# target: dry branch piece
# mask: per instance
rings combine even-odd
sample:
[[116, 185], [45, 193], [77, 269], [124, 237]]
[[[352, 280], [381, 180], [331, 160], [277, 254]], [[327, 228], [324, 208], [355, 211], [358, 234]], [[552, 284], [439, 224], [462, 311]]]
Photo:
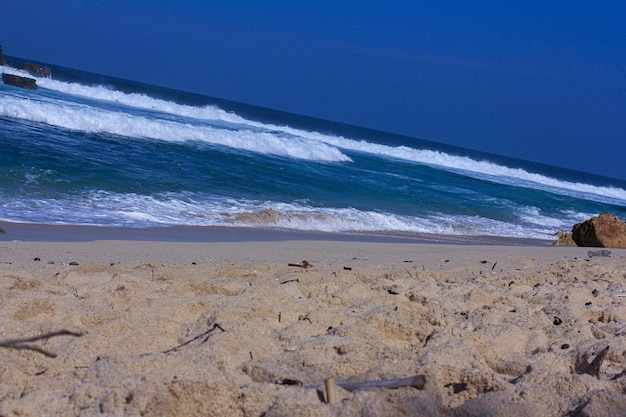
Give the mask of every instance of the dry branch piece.
[[340, 387], [348, 391], [353, 391], [365, 389], [379, 388], [394, 389], [405, 387], [413, 387], [420, 390], [424, 388], [425, 383], [425, 379], [424, 375], [417, 375], [405, 378], [384, 380], [364, 382], [336, 382]]
[[214, 323], [210, 329], [203, 333], [173, 348], [167, 350], [162, 353], [167, 354], [179, 350], [183, 347], [201, 338], [207, 336], [200, 344], [204, 344], [211, 336], [213, 331], [217, 329], [221, 330], [222, 332], [226, 331], [218, 324]]
[[608, 257], [611, 255], [611, 251], [604, 249], [605, 250], [592, 251], [588, 251], [587, 254], [589, 258], [591, 258], [595, 256], [598, 257]]
[[298, 267], [306, 269], [313, 267], [313, 265], [308, 262], [309, 261], [304, 260], [299, 264], [293, 263], [289, 263], [288, 266]]
[[619, 336], [620, 335], [626, 331], [626, 326], [624, 326], [622, 327], [614, 333], [615, 336]]
[[47, 339], [53, 337], [66, 335], [69, 336], [79, 337], [83, 334], [73, 332], [66, 330], [62, 330], [54, 332], [48, 333], [38, 336], [28, 338], [8, 340], [0, 341], [0, 347], [24, 350], [30, 350], [38, 352], [48, 357], [53, 358], [57, 356], [56, 354], [45, 350], [37, 346], [28, 344], [26, 343]]

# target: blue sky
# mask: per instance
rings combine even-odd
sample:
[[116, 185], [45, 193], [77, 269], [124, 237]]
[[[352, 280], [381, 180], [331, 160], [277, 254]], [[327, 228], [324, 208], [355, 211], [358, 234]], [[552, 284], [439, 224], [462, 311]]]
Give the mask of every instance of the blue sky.
[[130, 0], [70, 1], [22, 1], [3, 3], [0, 18], [0, 42], [6, 54], [272, 108], [623, 179], [626, 177], [626, 2], [610, 1], [591, 2], [413, 1], [186, 1]]

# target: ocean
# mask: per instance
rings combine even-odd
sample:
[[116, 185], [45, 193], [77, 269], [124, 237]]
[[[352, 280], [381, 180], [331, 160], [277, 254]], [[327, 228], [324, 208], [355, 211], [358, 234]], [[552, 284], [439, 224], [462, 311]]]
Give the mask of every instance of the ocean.
[[[570, 231], [574, 224], [606, 211], [626, 218], [626, 182], [407, 137], [89, 73], [52, 66], [52, 78], [37, 78], [38, 90], [27, 90], [0, 84], [0, 220], [9, 222], [139, 228], [178, 226], [219, 226], [409, 237], [444, 236], [469, 239], [481, 236], [554, 240], [555, 231]], [[15, 67], [23, 65], [22, 59], [5, 57]], [[0, 67], [3, 72], [27, 75], [14, 68]]]

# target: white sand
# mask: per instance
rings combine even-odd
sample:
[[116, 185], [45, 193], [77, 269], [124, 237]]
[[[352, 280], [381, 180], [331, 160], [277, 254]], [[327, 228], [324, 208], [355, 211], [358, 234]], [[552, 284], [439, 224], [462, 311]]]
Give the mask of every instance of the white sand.
[[[0, 341], [29, 337], [63, 329], [83, 333], [82, 337], [60, 336], [30, 343], [58, 355], [54, 359], [32, 350], [0, 348], [0, 415], [5, 416], [163, 416], [402, 416], [406, 415], [447, 416], [497, 416], [626, 415], [626, 250], [611, 250], [611, 257], [587, 257], [588, 248], [445, 245], [304, 241], [217, 243], [180, 243], [121, 241], [87, 242], [0, 242]], [[423, 391], [412, 387], [349, 392], [338, 387], [334, 404], [324, 403], [323, 379], [363, 381], [409, 377], [421, 373], [427, 378]], [[305, 269], [287, 265], [307, 260], [314, 267]]]

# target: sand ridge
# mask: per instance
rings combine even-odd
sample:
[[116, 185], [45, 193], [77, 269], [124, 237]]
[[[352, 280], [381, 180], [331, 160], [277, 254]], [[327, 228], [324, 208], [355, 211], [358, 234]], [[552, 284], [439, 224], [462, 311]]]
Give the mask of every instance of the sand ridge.
[[[274, 416], [403, 415], [450, 416], [495, 415], [624, 415], [626, 409], [626, 251], [613, 250], [609, 257], [589, 257], [583, 248], [370, 244], [342, 242], [256, 242], [204, 245], [155, 243], [144, 245], [108, 241], [102, 242], [41, 244], [5, 241], [0, 248], [0, 340], [27, 337], [63, 329], [81, 333], [81, 337], [61, 336], [33, 343], [59, 356], [53, 359], [29, 350], [0, 349], [0, 415]], [[323, 380], [332, 376], [341, 381], [367, 381], [405, 377], [419, 374], [426, 376], [425, 388], [374, 389], [349, 392], [338, 387], [335, 403], [324, 403]], [[306, 259], [312, 268], [288, 266]]]

